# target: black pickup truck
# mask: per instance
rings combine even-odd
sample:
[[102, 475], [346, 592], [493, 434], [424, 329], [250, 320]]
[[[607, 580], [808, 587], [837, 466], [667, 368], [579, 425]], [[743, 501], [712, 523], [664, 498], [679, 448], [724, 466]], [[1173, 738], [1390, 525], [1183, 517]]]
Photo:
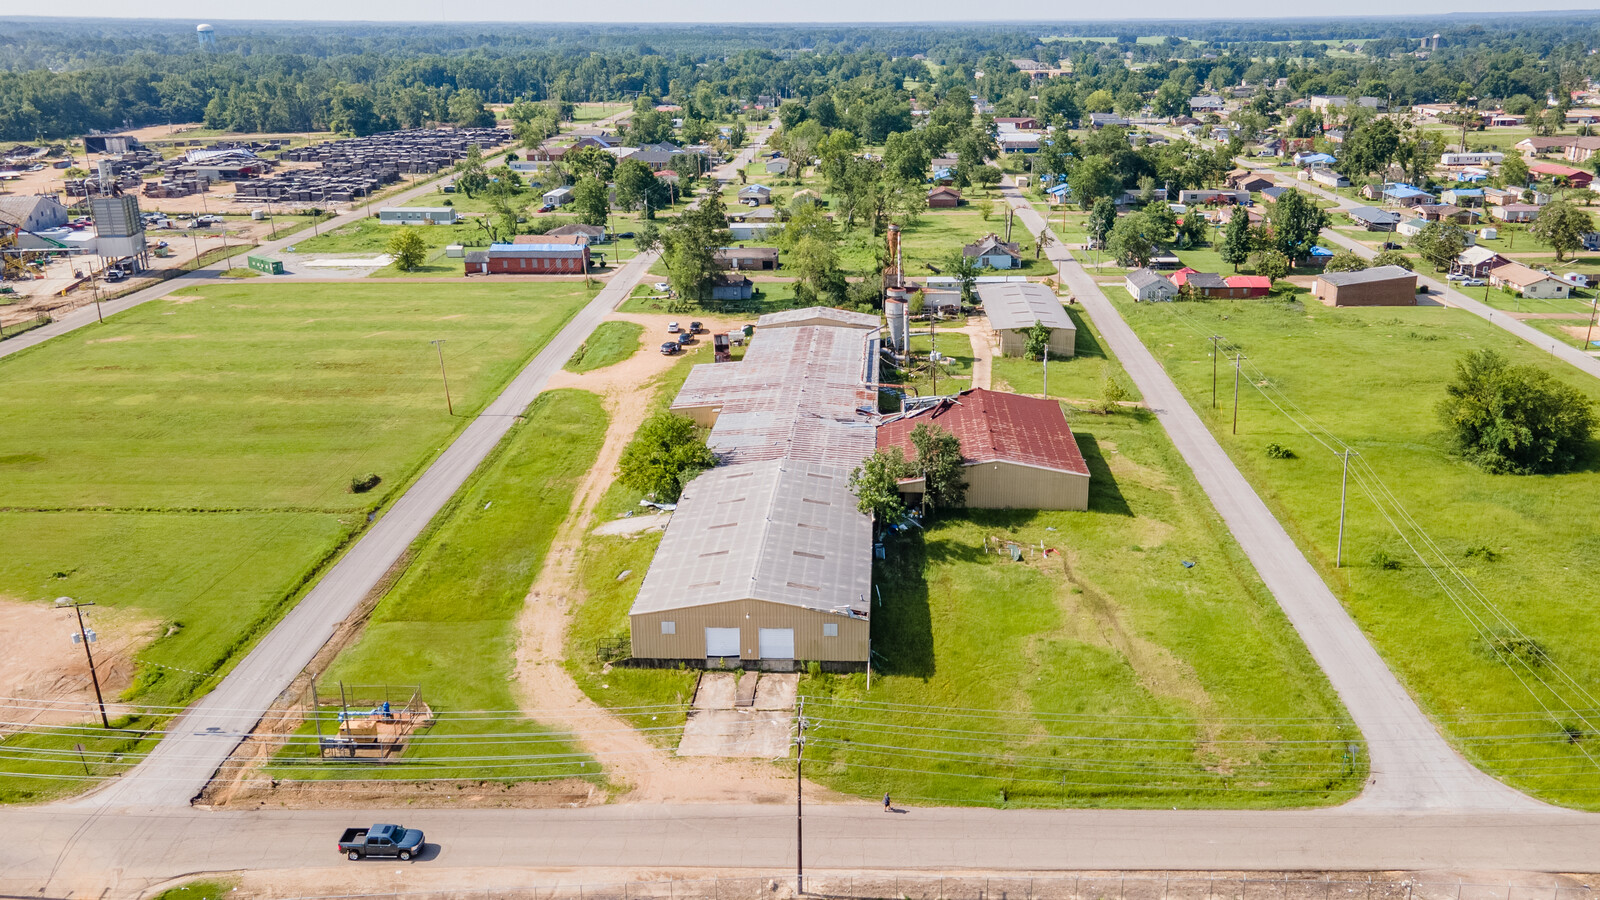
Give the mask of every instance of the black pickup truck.
[[408, 860], [421, 853], [424, 843], [424, 833], [417, 829], [408, 829], [401, 825], [377, 824], [367, 828], [350, 828], [345, 830], [338, 844], [338, 850], [352, 860], [357, 860], [367, 857], [395, 857], [401, 860]]

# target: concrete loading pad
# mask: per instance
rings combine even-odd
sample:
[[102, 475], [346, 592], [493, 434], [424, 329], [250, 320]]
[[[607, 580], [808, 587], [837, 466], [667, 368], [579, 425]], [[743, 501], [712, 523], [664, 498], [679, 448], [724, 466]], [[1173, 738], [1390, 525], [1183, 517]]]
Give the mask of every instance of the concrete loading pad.
[[701, 675], [678, 749], [679, 756], [779, 758], [788, 756], [792, 742], [792, 714], [798, 689], [798, 675], [791, 673], [761, 673], [752, 672], [706, 672]]

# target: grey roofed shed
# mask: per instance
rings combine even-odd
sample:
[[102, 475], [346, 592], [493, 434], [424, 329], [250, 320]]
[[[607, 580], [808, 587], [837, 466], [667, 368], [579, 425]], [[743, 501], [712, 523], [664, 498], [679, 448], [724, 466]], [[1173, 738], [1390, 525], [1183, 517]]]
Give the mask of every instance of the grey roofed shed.
[[1355, 271], [1324, 273], [1317, 277], [1328, 284], [1339, 286], [1384, 281], [1400, 278], [1415, 278], [1415, 273], [1398, 265], [1387, 265]]
[[996, 284], [978, 284], [977, 292], [991, 326], [994, 330], [1026, 329], [1039, 322], [1053, 329], [1075, 329], [1075, 325], [1052, 290], [1044, 285], [1026, 282], [1007, 282]]
[[848, 484], [850, 469], [786, 459], [717, 468], [697, 477], [686, 488], [632, 608], [630, 615], [752, 599], [826, 612], [867, 615], [872, 563], [870, 519], [860, 512]]

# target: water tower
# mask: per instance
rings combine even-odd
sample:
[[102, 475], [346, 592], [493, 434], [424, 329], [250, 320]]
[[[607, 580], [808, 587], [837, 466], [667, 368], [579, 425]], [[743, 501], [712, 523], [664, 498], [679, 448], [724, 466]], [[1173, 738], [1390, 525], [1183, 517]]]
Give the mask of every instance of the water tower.
[[196, 33], [198, 42], [202, 49], [210, 49], [214, 48], [215, 42], [215, 34], [213, 26], [209, 24], [199, 24], [196, 28]]

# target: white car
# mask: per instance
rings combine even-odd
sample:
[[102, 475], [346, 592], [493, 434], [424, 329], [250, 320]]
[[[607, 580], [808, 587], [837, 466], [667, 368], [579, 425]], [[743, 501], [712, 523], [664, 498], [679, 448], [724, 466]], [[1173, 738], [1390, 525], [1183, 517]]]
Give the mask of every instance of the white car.
[[667, 328], [668, 333], [673, 334], [678, 334], [682, 331], [678, 322], [670, 322]]
[[670, 290], [670, 284], [666, 282], [658, 282], [653, 285], [654, 291], [663, 292]]
[[1470, 276], [1460, 273], [1450, 273], [1446, 276], [1448, 281], [1457, 282], [1464, 282], [1469, 280]]
[[1487, 283], [1482, 279], [1467, 277], [1460, 282], [1463, 287], [1474, 287], [1483, 286]]

